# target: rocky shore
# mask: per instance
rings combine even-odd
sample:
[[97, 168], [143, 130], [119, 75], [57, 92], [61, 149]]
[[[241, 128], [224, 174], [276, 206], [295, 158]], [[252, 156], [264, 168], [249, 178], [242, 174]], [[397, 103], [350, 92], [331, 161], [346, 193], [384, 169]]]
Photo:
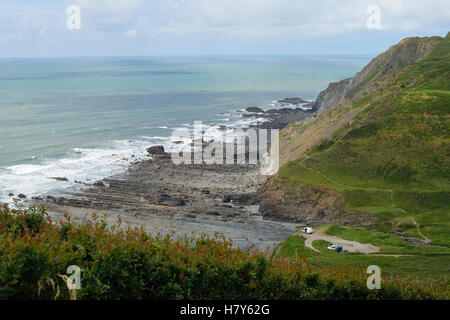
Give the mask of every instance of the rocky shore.
[[246, 108], [247, 113], [242, 116], [250, 119], [251, 117], [267, 119], [267, 121], [251, 127], [255, 127], [265, 129], [282, 129], [291, 123], [300, 121], [313, 114], [315, 114], [316, 110], [315, 102], [308, 101], [298, 98], [289, 98], [277, 101], [277, 104], [283, 108], [273, 109], [265, 111], [259, 108], [254, 107]]
[[[171, 157], [161, 146], [148, 148], [149, 159], [133, 163], [126, 173], [108, 178], [86, 186], [82, 192], [70, 192], [64, 197], [48, 196], [44, 199], [34, 198], [34, 204], [44, 204], [54, 214], [58, 216], [67, 213], [74, 218], [80, 220], [87, 219], [92, 212], [104, 213], [109, 221], [113, 222], [120, 218], [134, 225], [143, 225], [148, 232], [155, 233], [168, 234], [172, 233], [176, 236], [190, 235], [205, 232], [210, 234], [219, 233], [231, 238], [236, 246], [247, 247], [253, 244], [262, 249], [273, 246], [287, 237], [302, 224], [272, 218], [261, 215], [260, 204], [263, 201], [261, 191], [267, 177], [260, 174], [260, 165], [238, 164], [231, 165], [221, 164], [205, 165], [173, 164]], [[280, 129], [291, 122], [302, 120], [313, 113], [315, 109], [307, 110], [303, 107], [306, 101], [299, 99], [295, 101], [291, 98], [284, 102], [290, 105], [302, 104], [302, 108], [286, 108], [266, 111], [253, 109], [248, 110], [243, 116], [264, 118], [268, 119], [256, 127], [267, 129]]]

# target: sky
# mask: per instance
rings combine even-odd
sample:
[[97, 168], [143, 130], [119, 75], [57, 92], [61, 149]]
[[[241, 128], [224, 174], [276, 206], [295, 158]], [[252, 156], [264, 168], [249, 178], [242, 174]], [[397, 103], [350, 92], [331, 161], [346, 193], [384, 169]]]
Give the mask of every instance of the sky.
[[384, 51], [405, 37], [438, 35], [445, 36], [450, 29], [450, 0], [324, 0], [305, 1], [301, 0], [0, 0], [0, 57], [119, 56], [214, 55], [374, 55]]

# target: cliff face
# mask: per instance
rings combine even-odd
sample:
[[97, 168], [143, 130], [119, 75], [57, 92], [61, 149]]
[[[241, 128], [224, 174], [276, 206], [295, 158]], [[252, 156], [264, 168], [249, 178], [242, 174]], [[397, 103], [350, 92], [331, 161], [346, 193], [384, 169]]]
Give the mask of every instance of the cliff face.
[[333, 82], [328, 85], [327, 89], [321, 91], [316, 101], [316, 107], [319, 111], [327, 110], [340, 103], [343, 99], [345, 95], [351, 87], [352, 78], [347, 79], [337, 82]]
[[352, 78], [331, 84], [316, 99], [322, 112], [301, 122], [292, 123], [280, 132], [280, 171], [267, 183], [265, 197], [260, 210], [265, 216], [317, 225], [323, 223], [365, 225], [373, 222], [372, 218], [376, 218], [381, 230], [388, 230], [397, 223], [397, 219], [413, 213], [426, 215], [433, 210], [433, 218], [440, 223], [429, 227], [431, 236], [435, 235], [435, 241], [450, 245], [450, 238], [439, 239], [439, 228], [450, 227], [448, 216], [448, 201], [450, 186], [450, 156], [448, 132], [450, 125], [450, 36], [443, 38], [438, 37], [406, 39], [371, 61], [367, 66]]
[[428, 54], [438, 43], [440, 37], [433, 37], [426, 40], [418, 38], [407, 38], [375, 58], [364, 68], [352, 78], [336, 82], [330, 83], [328, 87], [320, 93], [316, 101], [316, 107], [320, 112], [331, 108], [341, 103], [344, 99], [352, 96], [365, 87], [368, 86], [381, 78], [418, 61]]

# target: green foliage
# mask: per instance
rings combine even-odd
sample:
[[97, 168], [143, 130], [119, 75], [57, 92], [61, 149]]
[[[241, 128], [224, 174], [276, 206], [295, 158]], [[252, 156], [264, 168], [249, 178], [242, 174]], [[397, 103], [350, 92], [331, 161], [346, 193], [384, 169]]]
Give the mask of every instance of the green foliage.
[[450, 253], [448, 249], [435, 247], [415, 247], [404, 240], [391, 234], [370, 231], [359, 228], [331, 226], [326, 233], [346, 239], [375, 245], [380, 247], [380, 252], [373, 254], [343, 253], [337, 253], [326, 248], [331, 244], [323, 240], [313, 240], [313, 246], [321, 252], [316, 252], [304, 246], [305, 239], [295, 235], [288, 237], [280, 246], [276, 256], [289, 257], [293, 262], [304, 258], [317, 268], [347, 268], [351, 266], [360, 272], [365, 273], [368, 266], [377, 264], [382, 270], [382, 277], [388, 279], [401, 279], [403, 283], [420, 287], [432, 284], [433, 291], [448, 297], [449, 281], [448, 277], [450, 261]]
[[[344, 184], [363, 187], [388, 188], [399, 190], [426, 190], [430, 191], [443, 190], [450, 191], [450, 154], [448, 129], [450, 125], [450, 62], [449, 57], [450, 39], [439, 39], [437, 45], [428, 56], [416, 63], [405, 67], [397, 72], [382, 79], [380, 83], [376, 83], [376, 88], [365, 88], [369, 91], [376, 91], [365, 95], [352, 103], [352, 108], [348, 109], [345, 105], [340, 107], [346, 112], [352, 109], [361, 109], [344, 131], [337, 127], [336, 133], [309, 151], [307, 165]], [[436, 38], [422, 40], [437, 42]]]
[[324, 140], [315, 147], [312, 151], [315, 152], [320, 152], [324, 151], [328, 149], [332, 146], [333, 146], [334, 142], [333, 140], [324, 139]]
[[[422, 233], [437, 245], [450, 246], [450, 221], [447, 213], [450, 209], [450, 138], [449, 134], [450, 118], [450, 36], [445, 37], [417, 38], [401, 43], [375, 59], [376, 66], [356, 90], [358, 94], [321, 116], [324, 123], [336, 122], [338, 116], [350, 113], [353, 118], [337, 128], [303, 156], [281, 167], [274, 183], [278, 189], [295, 190], [300, 184], [303, 191], [309, 186], [321, 186], [341, 193], [344, 199], [343, 208], [348, 211], [367, 213], [378, 218], [378, 224], [374, 226], [377, 231], [390, 232], [394, 226], [406, 235], [423, 238], [409, 218], [414, 217], [421, 226]], [[411, 48], [430, 45], [435, 46], [428, 55], [414, 63], [404, 64], [416, 55]], [[394, 67], [395, 72], [382, 75], [384, 70]], [[405, 49], [408, 43], [419, 45]]]
[[[364, 276], [358, 270], [338, 268], [317, 268], [300, 255], [295, 261], [280, 257], [269, 259], [268, 254], [254, 249], [243, 250], [232, 247], [232, 242], [222, 237], [202, 235], [197, 239], [174, 239], [170, 237], [152, 236], [137, 228], [122, 228], [120, 224], [108, 226], [105, 221], [94, 216], [92, 221], [79, 224], [68, 219], [55, 223], [47, 216], [43, 208], [31, 208], [27, 210], [11, 210], [6, 204], [0, 208], [0, 299], [227, 299], [413, 299], [418, 298], [427, 299], [443, 297], [443, 293], [434, 291], [431, 287], [411, 285], [403, 282], [384, 280], [382, 290], [367, 290]], [[78, 265], [81, 269], [81, 290], [68, 290], [63, 279], [69, 265]]]

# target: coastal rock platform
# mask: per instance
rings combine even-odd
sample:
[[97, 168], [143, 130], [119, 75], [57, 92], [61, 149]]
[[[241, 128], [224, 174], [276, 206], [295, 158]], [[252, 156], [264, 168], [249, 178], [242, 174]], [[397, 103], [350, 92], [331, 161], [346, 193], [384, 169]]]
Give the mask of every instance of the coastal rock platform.
[[[48, 196], [43, 199], [33, 201], [37, 204], [44, 204], [51, 213], [59, 217], [66, 213], [76, 220], [88, 220], [93, 212], [106, 215], [107, 221], [114, 223], [119, 218], [134, 225], [141, 225], [150, 233], [172, 234], [176, 236], [197, 236], [201, 233], [213, 234], [218, 233], [232, 239], [235, 246], [244, 248], [254, 245], [262, 249], [273, 247], [290, 235], [303, 224], [296, 221], [273, 219], [261, 213], [260, 204], [263, 200], [261, 191], [268, 176], [261, 175], [260, 165], [216, 164], [212, 165], [174, 164], [171, 159], [171, 155], [160, 146], [148, 147], [149, 159], [133, 163], [126, 173], [98, 181], [77, 192], [68, 192], [63, 196]], [[294, 107], [294, 109], [285, 108], [278, 110], [270, 110], [263, 112], [263, 117], [269, 119], [256, 127], [260, 128], [279, 129], [285, 127], [289, 122], [302, 120], [313, 112]], [[260, 113], [253, 116], [261, 117]]]

